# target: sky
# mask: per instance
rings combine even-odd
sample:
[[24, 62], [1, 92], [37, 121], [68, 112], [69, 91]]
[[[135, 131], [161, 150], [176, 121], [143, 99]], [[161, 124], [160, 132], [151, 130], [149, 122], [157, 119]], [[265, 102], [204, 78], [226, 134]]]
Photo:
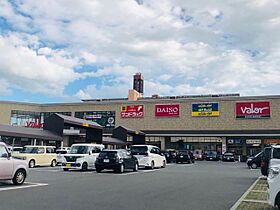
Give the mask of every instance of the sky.
[[161, 96], [172, 95], [189, 95], [233, 93], [239, 93], [244, 96], [261, 95], [279, 95], [280, 75], [280, 0], [139, 0], [50, 0], [46, 1], [30, 0], [0, 0], [0, 100], [46, 103], [51, 102], [77, 102], [83, 99], [110, 98], [127, 97], [128, 89], [132, 89], [132, 75], [140, 71], [145, 77], [144, 96], [149, 96], [156, 94]]

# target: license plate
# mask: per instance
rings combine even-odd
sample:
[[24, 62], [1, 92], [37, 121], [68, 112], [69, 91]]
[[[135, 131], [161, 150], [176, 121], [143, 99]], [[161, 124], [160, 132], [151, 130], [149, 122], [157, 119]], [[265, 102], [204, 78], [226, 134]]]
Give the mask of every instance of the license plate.
[[109, 163], [109, 159], [104, 159], [104, 163]]
[[66, 167], [71, 167], [71, 164], [70, 163], [66, 163]]
[[227, 160], [230, 160], [230, 158], [227, 158]]
[[210, 158], [211, 161], [213, 158]]
[[183, 158], [183, 156], [180, 156], [180, 158]]

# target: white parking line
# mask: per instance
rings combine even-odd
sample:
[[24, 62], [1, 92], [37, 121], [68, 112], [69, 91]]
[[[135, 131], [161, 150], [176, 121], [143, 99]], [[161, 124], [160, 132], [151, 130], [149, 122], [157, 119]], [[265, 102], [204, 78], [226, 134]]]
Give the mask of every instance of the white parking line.
[[14, 186], [11, 185], [11, 187], [5, 187], [1, 188], [0, 186], [0, 192], [3, 191], [14, 190], [27, 188], [31, 188], [45, 186], [49, 185], [46, 183], [33, 183], [27, 182], [23, 185], [19, 186], [12, 185]]

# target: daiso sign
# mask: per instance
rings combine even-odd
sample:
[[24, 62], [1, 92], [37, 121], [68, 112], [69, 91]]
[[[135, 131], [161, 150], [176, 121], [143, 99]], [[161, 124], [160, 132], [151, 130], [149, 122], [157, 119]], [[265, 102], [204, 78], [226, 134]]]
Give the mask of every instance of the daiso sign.
[[155, 105], [155, 116], [158, 117], [166, 117], [170, 116], [173, 117], [179, 117], [180, 113], [180, 108], [179, 104], [161, 104], [159, 105]]
[[247, 119], [258, 118], [270, 118], [270, 102], [268, 101], [263, 101], [257, 102], [253, 101], [255, 102], [237, 102], [236, 105], [236, 118], [243, 118]]

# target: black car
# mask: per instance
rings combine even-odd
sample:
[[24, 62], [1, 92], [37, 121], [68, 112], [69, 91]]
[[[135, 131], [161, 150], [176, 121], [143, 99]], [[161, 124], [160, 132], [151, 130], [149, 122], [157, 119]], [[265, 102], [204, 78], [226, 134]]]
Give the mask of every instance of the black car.
[[137, 171], [139, 166], [138, 163], [137, 158], [128, 153], [128, 151], [123, 149], [119, 149], [121, 150], [102, 150], [96, 160], [95, 164], [96, 172], [99, 173], [103, 170], [106, 169], [111, 169], [117, 172], [122, 173], [127, 169], [132, 169], [133, 171]]
[[194, 158], [193, 154], [189, 151], [178, 151], [176, 155], [176, 163], [194, 163]]
[[175, 162], [176, 158], [176, 155], [175, 151], [162, 151], [162, 152], [165, 156], [167, 163], [170, 163]]
[[271, 154], [272, 148], [270, 147], [265, 147], [263, 150], [263, 154], [261, 160], [261, 171], [262, 175], [267, 176], [268, 176], [269, 162], [271, 158]]
[[256, 169], [261, 166], [262, 158], [262, 156], [263, 152], [261, 152], [256, 155], [252, 157], [249, 157], [247, 160], [247, 164], [249, 168]]
[[219, 161], [220, 160], [220, 156], [218, 155], [216, 151], [212, 151], [208, 152], [205, 158], [205, 160], [210, 161]]
[[234, 154], [232, 153], [224, 153], [221, 158], [222, 161], [225, 162], [234, 162], [235, 161]]

